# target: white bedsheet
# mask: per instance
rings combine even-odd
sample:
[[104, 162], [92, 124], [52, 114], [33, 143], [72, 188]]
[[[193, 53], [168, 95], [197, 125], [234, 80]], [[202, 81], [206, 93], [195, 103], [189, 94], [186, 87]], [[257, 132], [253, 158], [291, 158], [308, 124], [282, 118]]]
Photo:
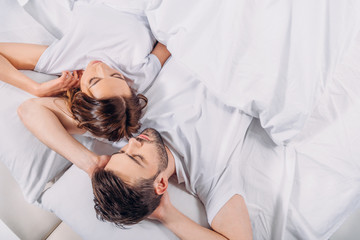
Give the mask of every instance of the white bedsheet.
[[333, 79], [321, 97], [318, 104], [301, 133], [293, 141], [285, 147], [275, 145], [261, 127], [259, 120], [254, 120], [249, 130], [243, 146], [241, 163], [238, 168], [245, 185], [245, 194], [254, 232], [254, 239], [329, 239], [336, 230], [354, 210], [360, 208], [360, 95], [360, 35], [358, 35], [354, 44], [349, 49], [335, 71]]
[[355, 42], [344, 57], [335, 72], [333, 82], [329, 86], [320, 100], [304, 129], [293, 144], [296, 153], [295, 162], [293, 188], [290, 200], [287, 228], [285, 239], [295, 239], [299, 234], [305, 239], [327, 239], [354, 209], [360, 207], [360, 94], [360, 35], [358, 35]]

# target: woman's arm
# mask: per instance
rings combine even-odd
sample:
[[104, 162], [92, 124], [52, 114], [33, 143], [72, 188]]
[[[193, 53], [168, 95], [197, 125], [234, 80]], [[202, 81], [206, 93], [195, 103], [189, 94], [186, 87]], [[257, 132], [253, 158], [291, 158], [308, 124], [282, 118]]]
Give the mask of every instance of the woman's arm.
[[3, 57], [7, 59], [9, 63], [13, 65], [16, 69], [27, 70], [33, 70], [35, 67], [40, 57], [47, 48], [49, 46], [43, 45], [34, 44], [20, 43], [0, 43], [0, 53]]
[[161, 222], [168, 228], [176, 234], [179, 238], [184, 240], [189, 239], [227, 239], [252, 240], [252, 233], [250, 221], [246, 206], [243, 198], [238, 195], [233, 196], [222, 208], [215, 217], [212, 223], [212, 227], [215, 231], [203, 227], [196, 223], [176, 209], [171, 203], [168, 194], [165, 192], [164, 196], [162, 197], [160, 205], [149, 218], [160, 220], [159, 221]]
[[61, 77], [44, 83], [38, 83], [17, 70], [33, 70], [42, 54], [46, 50], [47, 46], [34, 44], [16, 43], [0, 43], [0, 80], [10, 84], [36, 96], [52, 96], [60, 93], [61, 92], [78, 85], [78, 81], [77, 76], [73, 75], [69, 72], [63, 72]]
[[18, 110], [18, 113], [25, 126], [41, 141], [46, 145], [67, 159], [86, 172], [91, 176], [94, 170], [98, 167], [104, 167], [110, 157], [104, 155], [102, 156], [98, 156], [85, 147], [69, 134], [83, 134], [85, 130], [78, 128], [75, 120], [71, 117], [71, 113], [68, 111], [65, 100], [60, 98], [38, 98], [28, 100], [21, 104]]
[[159, 42], [158, 41], [152, 52], [151, 53], [155, 55], [159, 60], [161, 64], [162, 67], [166, 61], [171, 55], [171, 54], [168, 50], [166, 46]]
[[24, 90], [34, 95], [36, 95], [39, 84], [20, 72], [18, 69], [25, 70], [33, 70], [38, 60], [47, 47], [47, 46], [31, 44], [13, 43], [0, 43], [0, 78], [1, 80]]

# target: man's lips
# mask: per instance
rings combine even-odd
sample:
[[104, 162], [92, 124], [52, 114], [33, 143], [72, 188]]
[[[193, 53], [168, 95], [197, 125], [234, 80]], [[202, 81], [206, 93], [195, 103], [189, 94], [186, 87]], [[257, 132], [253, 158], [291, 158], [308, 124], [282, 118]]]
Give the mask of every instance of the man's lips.
[[150, 141], [149, 137], [143, 134], [139, 134], [141, 135], [137, 136], [148, 141]]

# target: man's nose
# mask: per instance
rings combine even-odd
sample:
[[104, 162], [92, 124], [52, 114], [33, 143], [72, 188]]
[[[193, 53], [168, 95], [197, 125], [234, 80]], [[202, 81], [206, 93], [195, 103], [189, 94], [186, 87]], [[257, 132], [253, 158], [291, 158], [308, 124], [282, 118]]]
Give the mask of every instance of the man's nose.
[[129, 142], [128, 150], [135, 149], [141, 147], [142, 143], [135, 138], [131, 138], [130, 137]]

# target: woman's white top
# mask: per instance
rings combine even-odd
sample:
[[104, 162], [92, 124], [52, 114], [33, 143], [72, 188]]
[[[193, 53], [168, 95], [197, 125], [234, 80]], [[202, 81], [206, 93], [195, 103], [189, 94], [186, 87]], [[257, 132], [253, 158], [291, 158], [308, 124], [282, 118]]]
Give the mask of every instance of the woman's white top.
[[139, 92], [145, 91], [151, 84], [162, 67], [156, 55], [150, 54], [156, 41], [152, 34], [146, 17], [139, 12], [133, 11], [120, 10], [104, 3], [87, 3], [85, 4], [78, 4], [74, 6], [71, 24], [61, 39], [56, 41], [47, 48], [40, 58], [35, 68], [36, 71], [52, 74], [61, 74], [62, 71], [67, 71], [85, 69], [88, 63], [93, 60], [99, 60], [118, 70], [134, 82], [130, 85]]

